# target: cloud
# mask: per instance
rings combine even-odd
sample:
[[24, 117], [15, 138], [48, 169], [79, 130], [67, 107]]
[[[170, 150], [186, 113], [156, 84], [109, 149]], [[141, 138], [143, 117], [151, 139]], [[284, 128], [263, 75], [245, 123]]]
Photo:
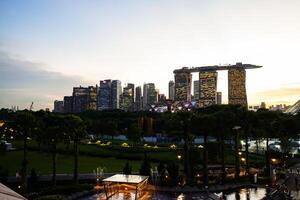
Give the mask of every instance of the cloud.
[[294, 82], [296, 83], [287, 84], [283, 84], [282, 87], [279, 88], [266, 90], [255, 93], [256, 94], [252, 96], [256, 98], [254, 99], [257, 101], [264, 101], [268, 103], [268, 104], [272, 103], [273, 104], [293, 104], [300, 99], [300, 83], [298, 83]]
[[84, 85], [88, 83], [78, 76], [68, 76], [62, 73], [45, 70], [46, 65], [42, 63], [33, 62], [12, 56], [4, 52], [0, 52], [0, 107], [9, 107], [15, 105], [20, 106], [20, 108], [28, 108], [31, 102], [33, 101], [36, 109], [46, 108], [47, 107], [52, 108], [54, 99], [62, 99], [66, 95], [71, 95], [73, 86]]

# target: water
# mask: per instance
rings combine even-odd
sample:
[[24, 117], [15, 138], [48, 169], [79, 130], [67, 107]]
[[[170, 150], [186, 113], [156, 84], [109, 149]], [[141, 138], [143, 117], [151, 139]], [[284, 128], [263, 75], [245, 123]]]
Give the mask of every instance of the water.
[[[264, 196], [265, 198], [266, 190], [265, 188], [245, 188], [232, 192], [219, 193], [215, 195], [222, 196], [224, 200], [261, 200]], [[146, 193], [143, 199], [154, 200], [184, 200], [189, 199], [202, 200], [207, 199], [205, 194], [195, 193], [188, 194], [162, 193], [158, 193], [152, 194]], [[110, 199], [113, 200], [134, 200], [135, 196], [134, 192], [130, 192], [126, 193], [120, 193], [115, 195]], [[105, 199], [105, 194], [101, 193], [101, 194], [83, 198], [83, 199], [80, 200], [100, 200]]]
[[228, 193], [226, 192], [223, 194], [221, 193], [216, 195], [221, 196], [223, 195], [223, 197], [226, 200], [259, 200], [265, 197], [266, 193], [266, 189], [264, 188], [242, 188], [244, 189], [236, 190], [238, 191]]

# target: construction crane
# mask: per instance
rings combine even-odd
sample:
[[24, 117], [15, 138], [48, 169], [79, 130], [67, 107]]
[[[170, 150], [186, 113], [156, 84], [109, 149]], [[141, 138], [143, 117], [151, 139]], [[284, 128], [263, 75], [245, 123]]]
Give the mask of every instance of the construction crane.
[[32, 111], [34, 102], [32, 102], [30, 106], [29, 111]]

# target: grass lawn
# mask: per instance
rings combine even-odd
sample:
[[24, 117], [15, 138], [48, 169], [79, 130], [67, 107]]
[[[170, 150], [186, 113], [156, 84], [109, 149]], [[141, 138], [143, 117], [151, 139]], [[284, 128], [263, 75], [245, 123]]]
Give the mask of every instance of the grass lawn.
[[[94, 168], [101, 166], [106, 168], [104, 172], [122, 172], [124, 166], [127, 160], [118, 159], [110, 157], [111, 158], [105, 158], [86, 156], [81, 155], [79, 158], [79, 173], [92, 173]], [[39, 174], [52, 174], [52, 163], [51, 154], [43, 153], [35, 151], [29, 151], [28, 156], [28, 168], [29, 172], [34, 167]], [[23, 153], [22, 151], [12, 151], [0, 155], [0, 166], [8, 170], [10, 175], [14, 176], [16, 171], [21, 168], [21, 164]], [[57, 159], [57, 173], [72, 173], [73, 169], [73, 156], [67, 155], [58, 154]], [[131, 165], [134, 172], [139, 170], [142, 161], [129, 161], [130, 166]]]

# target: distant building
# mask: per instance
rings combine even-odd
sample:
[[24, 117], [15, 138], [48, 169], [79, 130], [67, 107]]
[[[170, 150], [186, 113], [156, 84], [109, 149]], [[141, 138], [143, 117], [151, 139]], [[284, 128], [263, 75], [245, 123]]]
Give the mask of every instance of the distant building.
[[73, 96], [65, 96], [64, 99], [64, 113], [73, 113]]
[[157, 93], [155, 89], [155, 84], [153, 83], [146, 83], [148, 84], [144, 84], [143, 89], [143, 110], [148, 110], [152, 107], [150, 106], [153, 105], [157, 102]]
[[54, 107], [53, 112], [59, 113], [63, 113], [64, 111], [64, 101], [55, 100], [54, 103]]
[[265, 102], [261, 102], [261, 104], [260, 108], [265, 109], [266, 109], [266, 103]]
[[[246, 71], [244, 68], [240, 67], [241, 68], [237, 68], [229, 69], [228, 72], [228, 98], [229, 104], [239, 104], [244, 106], [247, 107], [248, 103], [247, 103], [246, 84]], [[242, 65], [241, 63], [237, 63], [237, 65]]]
[[122, 93], [121, 81], [117, 80], [113, 80], [111, 84], [111, 97], [112, 105], [112, 109], [120, 109], [120, 100]]
[[217, 92], [217, 105], [221, 105], [222, 103], [222, 92]]
[[100, 85], [98, 95], [98, 110], [103, 110], [112, 109], [112, 100], [111, 96], [112, 90], [112, 81], [109, 79], [105, 80], [101, 80], [100, 82]]
[[200, 107], [204, 107], [216, 104], [217, 102], [216, 103], [217, 92], [216, 94], [217, 88], [217, 77], [218, 75], [216, 71], [212, 70], [206, 70], [208, 71], [203, 71], [199, 72], [199, 105]]
[[169, 97], [170, 100], [174, 100], [175, 96], [175, 85], [174, 81], [170, 80], [172, 81], [169, 81], [168, 87]]
[[141, 86], [139, 86], [135, 88], [135, 111], [139, 111], [142, 110], [142, 91]]
[[199, 100], [199, 94], [200, 90], [199, 85], [199, 80], [196, 80], [193, 82], [194, 86], [194, 94], [192, 99], [195, 100]]
[[97, 88], [93, 86], [85, 87], [81, 87], [81, 86], [79, 87], [74, 87], [73, 90], [73, 112], [76, 113], [83, 112], [87, 110], [96, 110], [97, 106]]
[[167, 99], [165, 95], [163, 94], [158, 94], [158, 103], [161, 104], [165, 104], [166, 103], [166, 99]]
[[175, 95], [174, 100], [177, 101], [190, 101], [191, 99], [191, 85], [192, 75], [188, 68], [183, 68], [178, 74], [176, 71], [175, 76]]
[[121, 103], [120, 108], [125, 111], [134, 111], [134, 84], [130, 84], [130, 83], [126, 85], [128, 86], [123, 88], [123, 92], [121, 96]]

